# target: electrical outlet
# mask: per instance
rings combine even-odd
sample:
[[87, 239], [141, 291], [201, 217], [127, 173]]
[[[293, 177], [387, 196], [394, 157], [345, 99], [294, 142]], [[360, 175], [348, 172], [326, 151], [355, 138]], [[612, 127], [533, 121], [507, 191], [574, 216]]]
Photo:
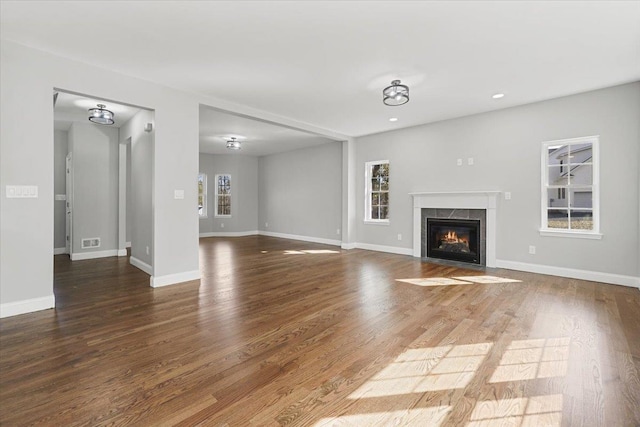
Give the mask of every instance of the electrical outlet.
[[462, 166], [463, 163], [461, 158], [457, 159], [457, 166]]
[[267, 222], [265, 222], [265, 228], [268, 228], [269, 227], [269, 223]]
[[150, 251], [149, 246], [146, 246], [146, 254], [149, 255], [150, 253]]
[[339, 228], [336, 230], [336, 234], [339, 235], [340, 235], [341, 231]]
[[468, 165], [474, 165], [474, 158], [472, 157], [470, 157], [466, 160], [468, 160]]
[[529, 248], [529, 254], [536, 254], [536, 247], [532, 245], [530, 245]]
[[402, 240], [402, 234], [398, 234], [397, 236], [397, 240], [400, 241]]
[[504, 195], [505, 200], [511, 200], [511, 192], [505, 192]]
[[220, 223], [220, 227], [223, 228], [225, 227], [224, 223]]

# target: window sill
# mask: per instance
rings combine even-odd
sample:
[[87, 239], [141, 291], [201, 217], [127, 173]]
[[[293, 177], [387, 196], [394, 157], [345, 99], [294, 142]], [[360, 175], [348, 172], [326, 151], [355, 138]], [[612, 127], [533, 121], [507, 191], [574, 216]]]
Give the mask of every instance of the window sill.
[[553, 230], [545, 229], [540, 229], [540, 235], [547, 237], [562, 237], [575, 238], [588, 239], [601, 240], [603, 236], [601, 233], [590, 232], [570, 231]]
[[388, 220], [364, 220], [364, 223], [368, 225], [381, 225], [386, 226], [390, 225], [390, 221]]
[[231, 215], [215, 215], [215, 218], [230, 218], [233, 216]]

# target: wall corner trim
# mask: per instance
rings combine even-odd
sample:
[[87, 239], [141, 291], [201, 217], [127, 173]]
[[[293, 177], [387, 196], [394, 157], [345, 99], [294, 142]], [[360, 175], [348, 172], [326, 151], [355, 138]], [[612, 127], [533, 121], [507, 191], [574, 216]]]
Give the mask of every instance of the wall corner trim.
[[564, 277], [604, 283], [618, 285], [640, 288], [640, 277], [622, 275], [610, 273], [591, 271], [544, 265], [502, 260], [496, 260], [496, 267], [520, 271]]
[[55, 295], [49, 295], [49, 296], [18, 301], [0, 304], [0, 318], [9, 317], [43, 310], [50, 309], [55, 307]]
[[200, 270], [193, 270], [184, 272], [172, 274], [161, 276], [150, 276], [150, 286], [154, 288], [172, 285], [185, 282], [192, 281], [200, 279]]
[[207, 232], [199, 233], [199, 238], [214, 237], [243, 237], [247, 236], [258, 235], [259, 233], [256, 229], [251, 231], [229, 232]]
[[153, 270], [152, 266], [148, 264], [133, 256], [132, 255], [129, 259], [129, 263], [134, 266], [138, 268], [148, 274], [151, 275], [153, 274]]
[[358, 246], [357, 245], [356, 243], [342, 243], [341, 246], [341, 248], [347, 250], [354, 249]]
[[341, 241], [337, 240], [322, 238], [307, 236], [296, 235], [283, 233], [271, 232], [260, 230], [258, 235], [287, 239], [304, 241], [308, 242], [317, 243], [335, 246], [341, 246]]
[[101, 258], [107, 257], [118, 256], [118, 252], [117, 248], [112, 250], [96, 251], [92, 252], [76, 253], [71, 253], [70, 257], [72, 261], [92, 259]]
[[375, 251], [402, 255], [406, 255], [413, 256], [413, 248], [406, 248], [391, 246], [378, 245], [374, 244], [360, 243], [355, 243], [356, 248]]
[[66, 252], [66, 248], [64, 247], [60, 247], [62, 248], [54, 248], [53, 254], [55, 255], [59, 255], [67, 253]]
[[117, 252], [117, 256], [119, 257], [123, 257], [128, 255], [126, 249], [119, 249]]

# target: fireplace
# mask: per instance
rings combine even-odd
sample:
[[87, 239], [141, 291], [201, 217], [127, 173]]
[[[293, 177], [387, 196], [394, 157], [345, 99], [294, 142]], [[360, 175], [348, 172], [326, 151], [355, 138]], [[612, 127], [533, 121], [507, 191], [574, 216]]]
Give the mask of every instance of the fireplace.
[[472, 263], [477, 264], [481, 264], [481, 255], [480, 222], [479, 220], [427, 218], [427, 230], [425, 242], [426, 248], [426, 256], [429, 258], [434, 258]]

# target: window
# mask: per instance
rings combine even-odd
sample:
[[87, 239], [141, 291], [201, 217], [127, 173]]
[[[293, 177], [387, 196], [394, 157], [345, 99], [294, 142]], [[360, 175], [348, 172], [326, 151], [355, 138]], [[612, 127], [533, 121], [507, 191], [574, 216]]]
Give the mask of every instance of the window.
[[201, 172], [198, 176], [198, 213], [201, 218], [207, 218], [207, 175]]
[[542, 206], [541, 235], [560, 235], [591, 238], [601, 238], [599, 231], [598, 150], [599, 136], [586, 137], [547, 142], [543, 143], [542, 154]]
[[381, 161], [367, 162], [365, 165], [366, 194], [365, 207], [365, 221], [375, 223], [382, 223], [384, 224], [389, 222], [389, 160]]
[[231, 217], [231, 175], [221, 174], [223, 175], [216, 175], [216, 189], [215, 193], [216, 209], [216, 217]]

